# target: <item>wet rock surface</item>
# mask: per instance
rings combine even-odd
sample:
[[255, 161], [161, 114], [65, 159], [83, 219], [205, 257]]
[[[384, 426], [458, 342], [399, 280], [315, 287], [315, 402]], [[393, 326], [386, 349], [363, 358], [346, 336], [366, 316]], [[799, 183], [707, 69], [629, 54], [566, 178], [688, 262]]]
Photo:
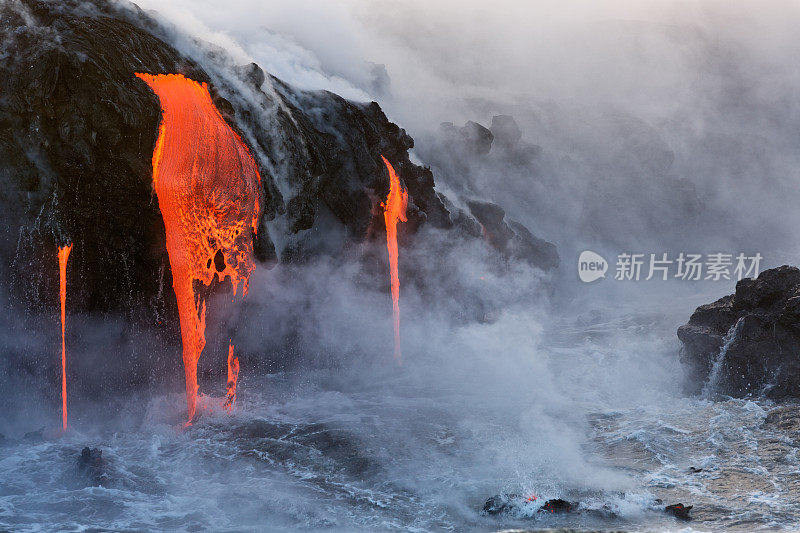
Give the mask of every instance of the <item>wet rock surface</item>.
[[705, 391], [740, 397], [751, 395], [773, 398], [800, 397], [800, 273], [796, 267], [784, 266], [762, 272], [756, 279], [743, 279], [737, 283], [735, 294], [723, 297], [715, 302], [698, 307], [687, 323], [678, 329], [678, 336], [683, 344], [682, 360], [689, 368], [692, 380], [690, 385], [693, 392], [698, 392], [705, 387]]
[[578, 505], [559, 498], [560, 499], [555, 499], [549, 500], [540, 508], [538, 512], [546, 512], [558, 514], [570, 513], [576, 510]]
[[105, 485], [108, 481], [108, 475], [106, 471], [106, 463], [102, 456], [102, 450], [96, 448], [84, 447], [80, 455], [77, 460], [77, 466], [79, 473], [83, 476], [93, 485]]
[[529, 499], [524, 499], [515, 494], [503, 494], [489, 497], [482, 507], [482, 512], [489, 515], [497, 515], [513, 511], [517, 505], [523, 502], [528, 503]]
[[481, 511], [487, 515], [501, 515], [505, 514], [523, 517], [535, 517], [537, 513], [566, 514], [581, 511], [581, 512], [590, 511], [587, 509], [581, 509], [580, 504], [576, 502], [572, 502], [559, 498], [543, 501], [533, 496], [526, 497], [515, 494], [500, 494], [487, 499]]
[[681, 520], [688, 521], [692, 519], [689, 513], [693, 506], [684, 506], [681, 502], [676, 504], [668, 505], [664, 508], [666, 513], [675, 517]]
[[[598, 507], [588, 505], [559, 498], [550, 499], [543, 502], [534, 496], [525, 497], [515, 494], [502, 494], [493, 496], [486, 500], [481, 511], [484, 515], [495, 516], [505, 516], [535, 519], [542, 513], [558, 515], [567, 514], [579, 514], [601, 519], [613, 519], [619, 517], [610, 504], [604, 504]], [[648, 507], [648, 511], [661, 511], [681, 520], [688, 521], [692, 519], [689, 513], [693, 506], [685, 506], [681, 503], [664, 506], [662, 500], [656, 499]]]
[[44, 442], [45, 438], [44, 434], [45, 428], [43, 427], [33, 431], [27, 432], [23, 435], [23, 440], [33, 444]]

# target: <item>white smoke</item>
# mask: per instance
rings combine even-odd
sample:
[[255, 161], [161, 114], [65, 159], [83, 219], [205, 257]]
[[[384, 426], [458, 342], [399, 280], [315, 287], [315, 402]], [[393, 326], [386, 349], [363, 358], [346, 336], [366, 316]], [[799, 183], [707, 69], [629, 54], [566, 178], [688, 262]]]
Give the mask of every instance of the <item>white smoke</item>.
[[[430, 137], [436, 134], [439, 123], [475, 120], [488, 126], [494, 113], [514, 114], [526, 141], [544, 148], [543, 164], [514, 172], [502, 161], [474, 171], [480, 177], [476, 192], [493, 197], [514, 216], [571, 252], [587, 213], [604, 218], [598, 226], [606, 233], [632, 231], [627, 240], [644, 248], [690, 246], [750, 251], [767, 243], [776, 252], [796, 249], [795, 224], [775, 223], [774, 212], [788, 213], [796, 202], [795, 115], [800, 71], [790, 59], [799, 49], [793, 34], [800, 10], [793, 2], [774, 0], [764, 3], [631, 1], [574, 2], [567, 6], [548, 0], [523, 3], [505, 0], [488, 5], [484, 2], [292, 1], [175, 1], [167, 3], [144, 0], [138, 4], [154, 10], [186, 32], [228, 49], [237, 61], [255, 61], [271, 73], [302, 89], [326, 89], [356, 100], [377, 99], [389, 116], [417, 139], [423, 163], [436, 165], [449, 154], [431, 154]], [[684, 201], [673, 189], [689, 186], [685, 201], [699, 201], [700, 217], [690, 234], [668, 234], [674, 220], [684, 215], [674, 204]], [[610, 200], [596, 194], [621, 189], [631, 219], [596, 206]], [[388, 92], [376, 80], [375, 65], [384, 65], [390, 81]], [[441, 185], [460, 184], [464, 177], [437, 172]], [[631, 230], [640, 222], [653, 236], [649, 241]], [[541, 200], [532, 207], [524, 189]], [[665, 205], [655, 211], [647, 201]], [[615, 247], [627, 238], [619, 234]]]
[[[579, 286], [572, 252], [596, 244], [601, 252], [620, 252], [619, 243], [654, 254], [681, 246], [709, 246], [797, 250], [792, 230], [798, 220], [790, 208], [797, 203], [795, 153], [799, 69], [790, 62], [799, 48], [795, 36], [800, 9], [793, 3], [579, 1], [566, 6], [561, 2], [367, 1], [139, 0], [181, 31], [224, 48], [240, 65], [253, 60], [270, 73], [302, 89], [326, 89], [355, 100], [374, 99], [418, 140], [417, 157], [444, 166], [455, 154], [432, 154], [422, 138], [437, 142], [439, 122], [475, 120], [487, 125], [496, 113], [515, 114], [526, 141], [543, 147], [543, 164], [512, 169], [502, 158], [474, 163], [472, 193], [489, 196], [538, 235], [559, 244], [563, 264], [554, 281], [525, 266], [500, 267], [478, 241], [453, 250], [440, 245], [448, 235], [426, 231], [401, 251], [401, 332], [406, 360], [401, 370], [391, 362], [391, 302], [382, 254], [368, 273], [360, 265], [321, 258], [307, 265], [257, 269], [244, 305], [226, 305], [227, 295], [209, 305], [209, 344], [200, 366], [221, 365], [225, 350], [213, 348], [232, 336], [241, 358], [243, 389], [259, 370], [244, 363], [264, 358], [299, 357], [308, 368], [323, 368], [306, 379], [331, 387], [354, 420], [369, 413], [387, 421], [372, 443], [422, 457], [389, 467], [404, 483], [425, 485], [440, 464], [474, 480], [471, 497], [478, 500], [500, 490], [532, 489], [557, 494], [565, 487], [624, 489], [631, 480], [602, 466], [591, 452], [587, 414], [667, 400], [678, 394], [681, 377], [674, 330], [698, 304], [731, 291], [733, 284], [661, 286], [656, 284]], [[618, 234], [583, 235], [582, 212], [599, 205], [597, 227], [612, 227], [618, 210], [596, 194], [595, 184], [619, 184], [632, 206], [648, 199], [648, 189], [631, 186], [620, 174], [647, 183], [690, 177], [711, 216], [691, 234], [656, 217], [680, 217], [668, 208], [633, 222], [660, 227], [664, 233], [649, 239], [632, 225], [618, 224]], [[466, 461], [420, 445], [419, 425], [441, 415], [457, 440], [471, 441]], [[463, 176], [436, 171], [442, 190], [463, 191]], [[475, 308], [466, 309], [452, 293], [465, 287], [474, 292]], [[673, 152], [674, 164], [648, 170], [653, 154]], [[384, 397], [367, 406], [358, 401], [372, 387]], [[321, 418], [343, 407], [321, 404], [313, 412]], [[384, 65], [391, 83], [386, 90], [374, 65]]]
[[[766, 264], [784, 262], [798, 243], [790, 229], [799, 221], [790, 209], [796, 202], [796, 117], [775, 112], [777, 100], [787, 111], [796, 107], [800, 70], [789, 61], [799, 46], [794, 37], [800, 10], [793, 2], [748, 3], [651, 1], [503, 2], [263, 1], [139, 1], [184, 31], [228, 50], [239, 62], [255, 61], [268, 72], [301, 89], [326, 89], [355, 100], [376, 99], [391, 118], [418, 139], [416, 155], [435, 169], [440, 188], [492, 198], [542, 237], [557, 243], [563, 260], [553, 304], [547, 304], [539, 282], [508, 295], [531, 280], [532, 271], [505, 272], [486, 293], [504, 302], [488, 324], [453, 324], [461, 310], [447, 304], [447, 291], [424, 296], [400, 279], [407, 379], [418, 380], [430, 388], [452, 386], [467, 405], [451, 414], [471, 419], [474, 404], [489, 406], [480, 416], [511, 417], [518, 443], [502, 449], [505, 460], [517, 466], [523, 486], [535, 472], [547, 479], [610, 481], [605, 472], [588, 467], [582, 447], [587, 412], [648, 401], [666, 401], [661, 393], [677, 395], [681, 379], [674, 331], [697, 305], [731, 291], [734, 284], [658, 284], [579, 286], [573, 262], [586, 246], [606, 253], [691, 251], [774, 252]], [[304, 320], [300, 350], [323, 358], [346, 359], [360, 369], [364, 359], [380, 360], [390, 338], [388, 303], [385, 287], [366, 287], [352, 265], [331, 265], [323, 261], [285, 278], [283, 270], [256, 273], [249, 300], [265, 330], [241, 338], [245, 351], [274, 345], [282, 330]], [[475, 120], [487, 125], [499, 113], [515, 115], [525, 141], [540, 146], [544, 155], [535, 163], [513, 168], [500, 154], [486, 161], [468, 161], [470, 177], [446, 171], [449, 161], [459, 154], [436, 153], [439, 123]], [[482, 269], [486, 258], [472, 249], [444, 260], [435, 245], [419, 237], [413, 250], [401, 250], [401, 262], [432, 263], [460, 282]], [[701, 206], [688, 223], [676, 187], [691, 181], [688, 198]], [[537, 442], [537, 461], [518, 463], [532, 438]], [[391, 83], [381, 85], [375, 65], [383, 65]]]

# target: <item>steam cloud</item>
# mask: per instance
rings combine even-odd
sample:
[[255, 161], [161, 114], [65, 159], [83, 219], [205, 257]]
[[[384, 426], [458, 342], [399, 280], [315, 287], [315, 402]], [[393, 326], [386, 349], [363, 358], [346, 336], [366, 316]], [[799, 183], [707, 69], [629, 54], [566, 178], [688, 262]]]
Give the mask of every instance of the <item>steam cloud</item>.
[[[240, 65], [253, 60], [270, 73], [303, 89], [326, 89], [356, 100], [374, 99], [417, 140], [416, 158], [434, 168], [438, 187], [458, 202], [489, 197], [538, 236], [557, 243], [564, 264], [550, 278], [526, 266], [500, 264], [477, 242], [440, 252], [443, 235], [425, 229], [401, 254], [404, 369], [391, 366], [392, 317], [383, 250], [377, 247], [375, 269], [323, 257], [307, 264], [255, 270], [247, 300], [239, 307], [221, 300], [209, 308], [208, 344], [200, 365], [224, 370], [227, 340], [232, 336], [241, 364], [239, 403], [247, 408], [248, 380], [260, 373], [300, 365], [317, 387], [343, 397], [381, 387], [386, 398], [375, 410], [387, 419], [387, 431], [376, 438], [401, 450], [424, 449], [417, 432], [427, 414], [445, 419], [456, 438], [475, 441], [471, 466], [431, 450], [427, 456], [482, 482], [470, 489], [483, 495], [500, 490], [497, 483], [558, 494], [558, 486], [624, 489], [628, 480], [592, 463], [586, 455], [586, 415], [597, 409], [661, 401], [680, 390], [681, 373], [674, 330], [697, 304], [730, 292], [733, 285], [656, 284], [579, 286], [572, 262], [587, 247], [610, 257], [621, 251], [762, 252], [769, 265], [797, 261], [798, 193], [798, 116], [800, 69], [791, 60], [800, 53], [796, 35], [800, 9], [792, 2], [575, 2], [493, 2], [281, 1], [141, 0], [137, 3], [176, 25], [175, 44], [184, 51], [194, 46], [184, 33], [225, 48]], [[521, 130], [522, 144], [506, 151], [497, 142], [484, 157], [453, 146], [438, 125], [442, 122], [491, 124], [493, 115], [513, 115]], [[430, 476], [423, 459], [402, 476], [407, 483]], [[420, 409], [394, 413], [393, 402], [419, 401]], [[17, 432], [21, 421], [5, 417], [1, 430]], [[81, 347], [69, 348], [73, 360], [81, 359]], [[29, 343], [48, 347], [35, 335]], [[87, 380], [97, 376], [87, 363]]]

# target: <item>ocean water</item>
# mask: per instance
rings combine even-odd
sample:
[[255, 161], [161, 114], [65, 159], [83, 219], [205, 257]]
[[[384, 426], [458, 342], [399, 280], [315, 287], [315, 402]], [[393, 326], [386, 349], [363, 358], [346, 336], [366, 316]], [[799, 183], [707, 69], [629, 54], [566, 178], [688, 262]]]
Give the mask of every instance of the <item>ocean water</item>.
[[[641, 376], [638, 387], [622, 391], [623, 368], [644, 377], [649, 367], [635, 368], [635, 360], [673, 368], [656, 357], [641, 357], [643, 351], [661, 349], [660, 339], [643, 340], [647, 325], [624, 318], [599, 324], [558, 327], [551, 335], [544, 331], [534, 353], [509, 354], [495, 366], [464, 351], [462, 367], [450, 368], [451, 357], [423, 361], [411, 355], [402, 366], [354, 364], [344, 367], [255, 376], [243, 369], [237, 406], [232, 416], [219, 408], [223, 395], [202, 397], [202, 416], [191, 428], [180, 429], [184, 395], [172, 392], [134, 401], [112, 416], [98, 406], [76, 408], [71, 430], [61, 437], [46, 428], [40, 435], [8, 434], [0, 447], [0, 530], [19, 531], [477, 531], [573, 529], [583, 531], [793, 531], [800, 516], [800, 412], [797, 405], [738, 399], [686, 397], [670, 386], [661, 390]], [[486, 499], [501, 493], [537, 498], [504, 515], [488, 516], [480, 512]], [[101, 448], [105, 466], [96, 478], [81, 472], [76, 463], [83, 446]], [[563, 515], [536, 512], [551, 497], [578, 502], [580, 512]], [[681, 522], [663, 512], [663, 504], [693, 505], [691, 522]], [[624, 339], [636, 338], [638, 350], [623, 350]], [[471, 329], [464, 339], [477, 342], [483, 332]], [[504, 329], [503, 320], [489, 328], [493, 336]]]

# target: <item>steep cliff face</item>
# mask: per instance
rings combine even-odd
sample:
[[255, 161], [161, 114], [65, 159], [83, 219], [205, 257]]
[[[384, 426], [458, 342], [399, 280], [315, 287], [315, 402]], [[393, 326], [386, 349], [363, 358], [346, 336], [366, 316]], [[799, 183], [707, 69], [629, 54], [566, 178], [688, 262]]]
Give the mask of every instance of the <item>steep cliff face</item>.
[[3, 57], [0, 66], [2, 97], [0, 101], [0, 172], [2, 176], [3, 233], [2, 256], [4, 270], [11, 269], [16, 291], [29, 305], [48, 305], [53, 296], [51, 254], [56, 245], [75, 240], [70, 276], [81, 282], [72, 297], [90, 309], [111, 307], [133, 293], [156, 295], [164, 251], [163, 222], [152, 196], [152, 171], [148, 155], [155, 141], [160, 109], [157, 101], [145, 85], [130, 75], [133, 68], [181, 72], [196, 79], [208, 79], [200, 69], [147, 32], [124, 21], [99, 16], [75, 5], [4, 3], [2, 18]]
[[[404, 130], [389, 121], [376, 103], [353, 103], [327, 91], [302, 92], [265, 73], [255, 64], [234, 66], [224, 52], [195, 43], [182, 52], [170, 45], [170, 31], [134, 6], [97, 0], [13, 0], [2, 5], [0, 72], [0, 196], [3, 231], [0, 241], [2, 273], [13, 280], [13, 295], [30, 309], [52, 306], [56, 294], [52, 259], [59, 244], [75, 243], [70, 261], [71, 299], [75, 310], [120, 310], [149, 322], [177, 313], [170, 291], [171, 277], [164, 236], [164, 225], [153, 189], [152, 155], [162, 114], [158, 98], [134, 73], [177, 74], [208, 85], [215, 107], [252, 152], [260, 174], [261, 210], [253, 249], [258, 262], [303, 261], [320, 253], [336, 253], [349, 243], [360, 242], [383, 230], [378, 204], [388, 193], [389, 179], [381, 154], [391, 161], [409, 192], [407, 234], [425, 225], [480, 239], [480, 228], [475, 219], [435, 191], [431, 170], [410, 163], [408, 152], [414, 142]], [[320, 232], [339, 236], [320, 241]], [[534, 238], [519, 230], [522, 240]], [[538, 263], [552, 268], [551, 259]]]

